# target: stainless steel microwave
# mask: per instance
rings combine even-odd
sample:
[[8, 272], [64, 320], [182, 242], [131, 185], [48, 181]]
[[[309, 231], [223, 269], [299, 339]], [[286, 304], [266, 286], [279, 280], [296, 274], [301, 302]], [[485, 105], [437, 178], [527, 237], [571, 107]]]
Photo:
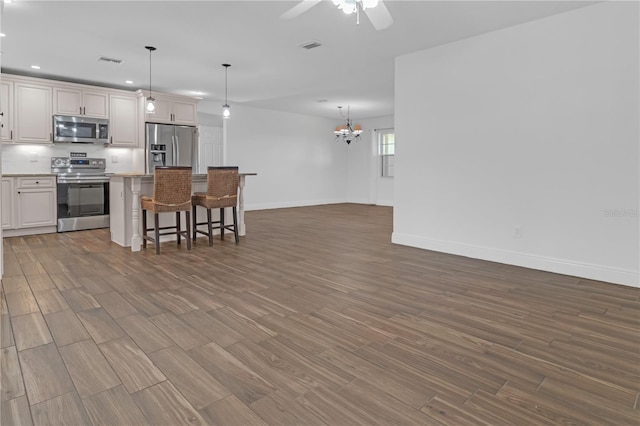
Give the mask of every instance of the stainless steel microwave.
[[82, 116], [71, 116], [53, 115], [53, 143], [101, 143], [105, 144], [109, 142], [109, 120]]

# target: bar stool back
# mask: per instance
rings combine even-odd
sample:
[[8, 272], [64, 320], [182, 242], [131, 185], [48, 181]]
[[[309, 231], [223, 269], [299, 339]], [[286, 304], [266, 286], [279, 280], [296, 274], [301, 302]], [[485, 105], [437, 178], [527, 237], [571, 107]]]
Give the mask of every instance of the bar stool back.
[[[187, 240], [187, 250], [191, 249], [189, 212], [191, 208], [192, 178], [192, 168], [180, 166], [156, 166], [154, 172], [154, 186], [153, 197], [141, 196], [143, 237], [143, 248], [147, 247], [147, 241], [154, 242], [156, 254], [160, 254], [160, 236], [176, 234], [177, 238], [177, 244], [181, 245], [181, 236]], [[159, 214], [168, 212], [176, 212], [176, 226], [159, 227]], [[154, 228], [147, 228], [147, 210], [154, 213]], [[181, 230], [180, 212], [185, 212], [186, 230]], [[154, 237], [148, 236], [147, 231], [154, 231]]]
[[[207, 235], [209, 240], [209, 246], [213, 245], [213, 229], [220, 229], [221, 240], [224, 240], [224, 234], [225, 230], [229, 230], [233, 231], [235, 238], [235, 242], [239, 243], [237, 220], [237, 197], [239, 182], [239, 174], [237, 166], [226, 166], [224, 167], [208, 167], [207, 174], [207, 193], [196, 193], [192, 196], [191, 200], [193, 207], [192, 211], [193, 225], [193, 240], [196, 240], [197, 233]], [[197, 221], [196, 214], [197, 206], [204, 207], [207, 211], [207, 221], [199, 223]], [[224, 209], [231, 206], [233, 213], [233, 224], [225, 225]], [[220, 218], [216, 221], [212, 221], [211, 209], [220, 208]], [[207, 231], [200, 230], [196, 227], [207, 224]]]

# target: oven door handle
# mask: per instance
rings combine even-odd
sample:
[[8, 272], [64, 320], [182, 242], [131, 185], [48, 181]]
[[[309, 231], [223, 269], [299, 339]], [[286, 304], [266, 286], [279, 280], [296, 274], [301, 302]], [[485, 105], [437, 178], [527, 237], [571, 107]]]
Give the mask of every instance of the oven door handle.
[[109, 178], [99, 179], [84, 180], [76, 179], [72, 179], [58, 178], [57, 183], [70, 184], [96, 184], [101, 185], [109, 182]]

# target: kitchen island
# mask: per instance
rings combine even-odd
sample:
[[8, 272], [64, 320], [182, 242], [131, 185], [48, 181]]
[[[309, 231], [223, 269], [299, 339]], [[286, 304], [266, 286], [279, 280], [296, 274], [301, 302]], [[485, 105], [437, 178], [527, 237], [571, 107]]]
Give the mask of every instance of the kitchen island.
[[[142, 220], [140, 202], [140, 195], [153, 195], [153, 174], [131, 173], [115, 173], [110, 180], [110, 222], [111, 240], [124, 247], [131, 247], [131, 251], [140, 251], [142, 244]], [[243, 237], [246, 233], [246, 227], [244, 221], [244, 198], [243, 193], [246, 176], [255, 176], [257, 173], [240, 173], [238, 200], [238, 234]], [[207, 192], [207, 174], [194, 174], [192, 180], [192, 192]], [[165, 214], [160, 216], [161, 226], [167, 226], [175, 223], [175, 214]], [[198, 209], [198, 222], [202, 221], [206, 214], [204, 209]], [[153, 215], [149, 215], [148, 226], [153, 226]], [[225, 222], [231, 224], [232, 220], [229, 213], [229, 217], [225, 216]], [[219, 209], [215, 209], [212, 213], [217, 216]], [[175, 237], [164, 237], [168, 239]], [[218, 219], [214, 215], [214, 220]]]

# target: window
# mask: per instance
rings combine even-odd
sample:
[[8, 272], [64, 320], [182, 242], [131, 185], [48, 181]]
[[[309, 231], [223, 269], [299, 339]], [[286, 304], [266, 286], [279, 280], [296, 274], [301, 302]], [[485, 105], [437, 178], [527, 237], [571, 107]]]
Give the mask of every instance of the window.
[[394, 175], [395, 138], [394, 129], [390, 129], [388, 130], [378, 131], [378, 154], [381, 160], [380, 176], [385, 177], [393, 177]]

